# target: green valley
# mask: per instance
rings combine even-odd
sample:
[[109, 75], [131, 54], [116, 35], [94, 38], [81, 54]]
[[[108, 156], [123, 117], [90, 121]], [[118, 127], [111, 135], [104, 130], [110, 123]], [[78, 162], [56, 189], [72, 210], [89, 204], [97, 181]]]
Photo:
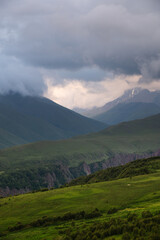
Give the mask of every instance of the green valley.
[[[22, 239], [38, 240], [43, 239], [49, 240], [54, 239], [76, 240], [101, 239], [128, 239], [136, 239], [158, 239], [159, 234], [160, 208], [160, 172], [158, 168], [153, 173], [110, 181], [67, 187], [48, 191], [44, 191], [0, 199], [1, 220], [0, 227], [1, 240]], [[160, 158], [153, 158], [148, 161], [160, 167]], [[139, 164], [142, 163], [146, 168], [150, 169], [152, 164], [145, 164], [143, 160], [139, 160]]]
[[160, 143], [160, 115], [156, 115], [142, 120], [137, 120], [111, 127], [100, 132], [83, 136], [73, 138], [68, 140], [56, 141], [47, 141], [24, 145], [3, 150], [0, 151], [0, 187], [3, 191], [7, 186], [10, 189], [22, 189], [26, 188], [30, 190], [46, 187], [53, 187], [61, 185], [79, 176], [88, 174], [100, 169], [109, 167], [123, 164], [141, 157], [151, 156], [159, 149]]

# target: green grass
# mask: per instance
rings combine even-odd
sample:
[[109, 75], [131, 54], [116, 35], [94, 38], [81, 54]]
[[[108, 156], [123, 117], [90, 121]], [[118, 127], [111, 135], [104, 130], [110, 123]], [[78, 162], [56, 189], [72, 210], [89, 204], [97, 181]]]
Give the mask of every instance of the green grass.
[[[150, 210], [151, 212], [155, 212], [160, 209], [160, 172], [156, 173], [142, 176], [133, 177], [132, 179], [128, 178], [105, 182], [95, 183], [81, 186], [77, 186], [53, 190], [51, 191], [33, 193], [0, 199], [0, 216], [1, 220], [0, 227], [0, 232], [6, 232], [6, 236], [2, 237], [3, 240], [20, 239], [60, 239], [64, 236], [58, 233], [60, 229], [66, 229], [72, 225], [72, 221], [65, 222], [60, 222], [56, 225], [43, 227], [25, 229], [20, 231], [12, 232], [11, 233], [7, 231], [8, 227], [15, 226], [19, 221], [23, 224], [28, 224], [44, 216], [51, 217], [63, 216], [66, 212], [77, 212], [83, 210], [89, 212], [97, 208], [101, 211], [103, 215], [97, 219], [85, 220], [78, 220], [74, 222], [80, 229], [84, 223], [89, 226], [95, 221], [102, 222], [107, 221], [112, 217], [116, 218], [117, 217], [125, 218], [129, 212], [133, 212], [139, 215], [145, 210]], [[108, 215], [107, 211], [114, 207], [120, 210], [112, 215]]]

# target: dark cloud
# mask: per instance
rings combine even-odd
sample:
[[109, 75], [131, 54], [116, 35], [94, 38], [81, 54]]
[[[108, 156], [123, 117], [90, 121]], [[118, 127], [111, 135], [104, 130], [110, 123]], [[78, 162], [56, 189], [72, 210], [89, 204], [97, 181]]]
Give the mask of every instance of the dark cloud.
[[[157, 37], [157, 32], [159, 28], [160, 19], [159, 15], [151, 14], [143, 15], [130, 12], [126, 5], [122, 5], [112, 4], [107, 4], [102, 1], [93, 8], [92, 3], [87, 13], [81, 14], [74, 4], [72, 5], [73, 1], [67, 1], [69, 6], [63, 1], [53, 1], [46, 1], [48, 4], [48, 13], [45, 9], [43, 14], [41, 4], [35, 1], [34, 4], [21, 6], [19, 11], [15, 12], [14, 20], [20, 22], [22, 17], [22, 24], [24, 24], [17, 32], [18, 36], [16, 41], [9, 41], [6, 47], [5, 52], [16, 56], [29, 64], [46, 68], [64, 68], [68, 69], [81, 68], [85, 66], [91, 66], [96, 65], [102, 68], [121, 71], [128, 73], [139, 72], [138, 66], [136, 62], [138, 57], [145, 58], [146, 53], [148, 56], [148, 48], [150, 48], [150, 55], [157, 53], [157, 49], [159, 46], [159, 34]], [[142, 0], [144, 8], [145, 8], [144, 2]], [[40, 14], [34, 14], [34, 11]], [[51, 4], [49, 9], [49, 3]], [[114, 1], [118, 3], [119, 1]]]
[[1, 55], [0, 58], [0, 67], [1, 65], [0, 72], [0, 93], [7, 93], [11, 91], [22, 93], [24, 95], [42, 95], [44, 90], [45, 90], [45, 85], [41, 75], [37, 70], [31, 67], [23, 65], [20, 61], [13, 57], [12, 58]]
[[155, 81], [159, 81], [160, 79], [160, 56], [155, 57], [157, 58], [153, 58], [149, 60], [146, 60], [146, 62], [143, 62], [141, 66], [142, 78], [140, 79], [140, 83], [146, 82], [150, 83], [148, 82]]
[[[101, 78], [104, 71], [108, 71], [118, 74], [143, 74], [143, 81], [150, 78], [159, 79], [155, 76], [160, 74], [157, 69], [157, 59], [160, 53], [159, 43], [160, 41], [160, 4], [159, 0], [138, 0], [136, 1], [120, 0], [48, 0], [44, 1], [40, 0], [23, 0], [5, 0], [1, 6], [0, 13], [0, 49], [3, 56], [7, 56], [11, 63], [14, 57], [19, 60], [25, 69], [20, 74], [27, 73], [29, 66], [32, 68], [31, 74], [33, 78], [37, 79], [37, 73], [40, 68], [61, 71], [71, 71], [70, 77], [76, 76], [75, 71], [77, 71], [77, 77], [81, 77], [82, 68], [99, 69], [99, 77]], [[87, 79], [92, 78], [84, 70], [82, 78]], [[25, 79], [31, 76], [26, 74]], [[39, 78], [41, 83], [42, 78], [40, 74]], [[148, 66], [150, 70], [145, 70]], [[96, 77], [98, 80], [98, 73]]]
[[74, 80], [79, 79], [77, 80], [91, 81], [95, 82], [96, 81], [100, 81], [104, 79], [108, 78], [112, 80], [114, 78], [114, 74], [111, 72], [106, 71], [98, 68], [97, 67], [87, 68], [88, 67], [73, 71], [65, 70], [61, 69], [60, 71], [58, 70], [49, 70], [43, 71], [43, 75], [48, 78], [50, 79], [54, 77], [54, 81], [62, 82], [63, 79], [70, 79]]

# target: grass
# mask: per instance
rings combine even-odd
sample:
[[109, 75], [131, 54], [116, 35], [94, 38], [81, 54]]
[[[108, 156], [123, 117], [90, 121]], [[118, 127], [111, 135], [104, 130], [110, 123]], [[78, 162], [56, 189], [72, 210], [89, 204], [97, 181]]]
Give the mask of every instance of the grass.
[[[8, 227], [15, 226], [19, 221], [23, 224], [28, 224], [44, 216], [51, 217], [62, 216], [68, 212], [76, 212], [84, 210], [87, 212], [93, 211], [96, 207], [102, 212], [102, 216], [97, 219], [85, 220], [79, 220], [75, 221], [76, 226], [82, 229], [83, 224], [90, 225], [95, 221], [101, 222], [108, 221], [111, 217], [115, 218], [118, 217], [125, 218], [129, 212], [133, 212], [139, 215], [145, 210], [150, 210], [151, 212], [155, 212], [160, 209], [160, 171], [156, 173], [142, 176], [133, 177], [132, 179], [128, 178], [105, 182], [96, 183], [65, 188], [42, 192], [33, 193], [0, 199], [0, 215], [1, 219], [0, 228], [0, 232], [6, 232], [6, 236], [2, 237], [3, 240], [20, 239], [37, 239], [35, 240], [46, 239], [48, 240], [53, 239], [63, 239], [63, 235], [59, 234], [59, 229], [66, 229], [72, 226], [72, 221], [61, 222], [56, 225], [43, 227], [25, 229], [20, 231], [12, 232], [7, 231]], [[114, 207], [120, 210], [112, 215], [108, 215], [107, 211]], [[121, 239], [120, 237], [115, 239]]]

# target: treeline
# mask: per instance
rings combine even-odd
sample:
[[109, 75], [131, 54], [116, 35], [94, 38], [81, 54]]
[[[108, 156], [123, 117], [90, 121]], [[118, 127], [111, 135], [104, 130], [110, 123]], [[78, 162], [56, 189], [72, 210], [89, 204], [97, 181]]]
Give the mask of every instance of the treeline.
[[4, 189], [7, 187], [10, 189], [16, 189], [18, 190], [23, 189], [36, 190], [43, 188], [47, 188], [49, 184], [47, 177], [48, 174], [52, 175], [54, 171], [54, 176], [56, 176], [56, 178], [54, 182], [54, 186], [55, 188], [66, 183], [66, 177], [64, 172], [62, 171], [61, 173], [61, 167], [58, 165], [49, 165], [51, 166], [45, 168], [39, 167], [33, 169], [29, 169], [19, 170], [19, 169], [12, 171], [5, 172], [1, 174], [0, 175], [0, 188]]
[[54, 217], [50, 217], [44, 216], [44, 217], [32, 222], [28, 224], [23, 224], [19, 222], [18, 224], [14, 226], [8, 227], [8, 231], [12, 232], [14, 231], [18, 231], [22, 229], [33, 227], [44, 227], [56, 224], [59, 222], [61, 223], [62, 222], [74, 220], [89, 219], [96, 218], [102, 216], [101, 212], [100, 212], [97, 208], [92, 211], [88, 213], [84, 211], [82, 211], [74, 213], [69, 212], [64, 214], [63, 216]]
[[114, 180], [128, 177], [132, 178], [134, 176], [143, 175], [152, 173], [156, 172], [156, 170], [160, 169], [160, 157], [155, 157], [151, 158], [139, 160], [136, 160], [132, 162], [126, 164], [122, 166], [114, 167], [109, 168], [105, 170], [101, 170], [87, 176], [83, 176], [73, 180], [68, 184], [64, 185], [67, 186], [81, 185], [91, 183]]
[[[85, 174], [83, 167], [84, 160], [86, 159], [102, 158], [103, 154], [102, 153], [88, 154], [76, 154], [70, 157], [66, 156], [57, 156], [55, 162], [55, 159], [51, 160], [45, 160], [45, 165], [42, 160], [38, 160], [38, 161], [35, 167], [35, 161], [29, 161], [27, 164], [22, 162], [19, 167], [10, 167], [6, 165], [5, 167], [0, 165], [1, 174], [0, 175], [0, 188], [5, 189], [8, 187], [10, 190], [14, 189], [19, 190], [23, 189], [27, 189], [30, 191], [38, 190], [44, 188], [52, 187], [57, 188], [65, 184], [69, 180], [67, 179], [72, 179]], [[76, 167], [72, 167], [68, 168], [69, 161], [74, 161], [75, 157], [77, 161], [83, 160], [81, 164]], [[50, 185], [48, 178], [48, 174], [51, 178], [53, 175], [53, 186]]]
[[15, 188], [19, 190], [20, 189], [24, 189], [26, 188], [35, 190], [40, 188], [43, 187], [47, 187], [47, 185], [45, 182], [45, 181], [44, 177], [46, 173], [45, 169], [39, 168], [36, 169], [21, 170], [19, 170], [12, 172], [4, 173], [0, 175], [0, 186], [1, 188], [5, 188], [7, 187], [11, 189], [13, 189]]
[[[62, 185], [65, 186], [70, 186], [79, 185], [98, 182], [107, 181], [128, 177], [132, 178], [134, 176], [142, 175], [156, 172], [160, 167], [160, 157], [155, 157], [153, 158], [144, 159], [140, 160], [136, 160], [132, 162], [122, 166], [114, 167], [109, 168], [105, 170], [101, 170], [87, 176], [80, 177], [73, 180], [69, 183], [65, 184], [68, 178], [73, 176], [72, 171], [69, 177], [68, 172], [69, 171], [65, 171], [65, 166], [61, 165], [49, 165], [47, 168], [39, 167], [33, 169], [29, 169], [19, 170], [19, 169], [12, 171], [5, 172], [0, 174], [0, 188], [4, 189], [7, 187], [12, 190], [13, 188], [18, 190], [23, 189], [27, 189], [31, 191], [38, 190], [44, 188], [48, 188], [49, 183], [47, 177], [49, 173], [51, 177], [54, 171], [54, 186], [50, 186], [56, 188]], [[80, 171], [77, 175], [84, 175]]]
[[107, 237], [111, 237], [110, 240], [115, 240], [116, 235], [120, 235], [122, 236], [122, 240], [160, 240], [160, 213], [158, 213], [153, 216], [151, 212], [147, 211], [143, 211], [141, 217], [139, 217], [135, 214], [129, 214], [127, 218], [126, 219], [120, 218], [113, 218], [111, 219], [107, 222], [101, 222], [92, 224], [88, 226], [84, 224], [80, 230], [78, 229], [80, 228], [75, 226], [63, 231], [58, 232], [64, 235], [64, 240], [102, 240], [106, 238]]

